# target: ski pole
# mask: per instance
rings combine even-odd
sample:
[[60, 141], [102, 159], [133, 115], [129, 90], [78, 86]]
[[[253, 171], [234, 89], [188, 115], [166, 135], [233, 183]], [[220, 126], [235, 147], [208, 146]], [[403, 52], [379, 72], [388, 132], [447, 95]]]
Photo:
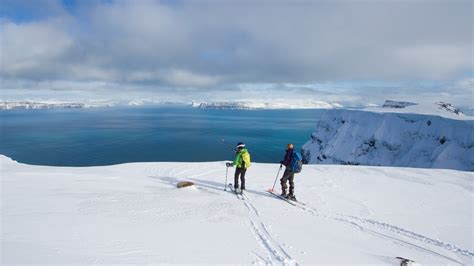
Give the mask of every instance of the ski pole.
[[282, 166], [280, 163], [280, 167], [278, 171], [275, 179], [274, 184], [272, 188], [273, 189], [269, 189], [270, 192], [273, 192], [274, 190], [274, 188], [276, 184], [276, 182], [278, 178], [280, 172], [282, 168]]
[[230, 167], [226, 166], [226, 178], [225, 182], [224, 186], [225, 184], [224, 190], [227, 191], [226, 188], [227, 188], [227, 184], [228, 170], [228, 168]]

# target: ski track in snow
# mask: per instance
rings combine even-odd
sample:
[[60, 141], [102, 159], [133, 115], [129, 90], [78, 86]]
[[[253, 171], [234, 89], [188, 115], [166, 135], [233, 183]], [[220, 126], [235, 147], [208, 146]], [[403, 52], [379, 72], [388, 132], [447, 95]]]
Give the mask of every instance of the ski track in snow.
[[[270, 265], [299, 265], [272, 236], [267, 227], [263, 222], [257, 209], [250, 201], [249, 197], [245, 194], [236, 194], [237, 199], [242, 200], [249, 213], [250, 230], [252, 231], [260, 245], [264, 250], [266, 254], [266, 259], [265, 264]], [[188, 176], [189, 179], [196, 179], [203, 176], [214, 175], [220, 171], [212, 170], [196, 175]], [[187, 173], [192, 171], [180, 171], [178, 174], [175, 169], [171, 169], [169, 175], [172, 176], [186, 176]], [[264, 258], [257, 256], [258, 261]]]
[[445, 249], [474, 259], [474, 253], [468, 250], [462, 249], [453, 244], [448, 243], [430, 238], [414, 232], [409, 231], [399, 227], [385, 223], [376, 221], [371, 219], [367, 219], [351, 216], [346, 216], [362, 223], [367, 224], [386, 230], [414, 239], [420, 241], [434, 245]]
[[256, 207], [251, 202], [249, 198], [246, 194], [241, 194], [244, 200], [243, 202], [245, 206], [249, 212], [249, 218], [252, 230], [258, 240], [260, 245], [264, 248], [267, 255], [267, 259], [266, 263], [271, 265], [275, 264], [292, 265], [299, 265], [284, 249], [272, 236], [266, 226], [261, 219], [260, 215]]
[[[414, 232], [389, 224], [371, 219], [367, 219], [348, 215], [321, 212], [310, 206], [296, 203], [292, 204], [288, 202], [292, 205], [316, 216], [345, 223], [357, 228], [358, 230], [370, 233], [379, 237], [387, 238], [398, 242], [404, 245], [409, 245], [417, 249], [428, 253], [433, 254], [456, 263], [461, 264], [461, 262], [432, 250], [430, 250], [402, 239], [393, 237], [370, 229], [369, 227], [373, 227], [387, 231], [425, 243], [430, 244], [443, 249], [472, 258], [474, 258], [474, 253], [468, 250], [460, 248], [453, 244], [430, 238]], [[247, 195], [236, 195], [238, 199], [244, 200], [244, 206], [248, 209], [251, 228], [254, 233], [267, 254], [267, 264], [272, 264], [276, 262], [291, 265], [298, 265], [296, 261], [290, 257], [280, 244], [275, 241], [262, 221], [259, 213], [257, 209], [250, 201]], [[215, 171], [211, 171], [202, 174], [190, 176], [190, 178], [195, 178], [217, 173]], [[185, 175], [185, 172], [179, 172], [180, 176]], [[172, 169], [170, 175], [176, 175]]]
[[[348, 225], [360, 231], [398, 244], [407, 247], [444, 259], [451, 263], [464, 264], [461, 262], [448, 256], [448, 254], [458, 254], [474, 260], [474, 252], [440, 240], [428, 237], [418, 233], [387, 223], [367, 218], [333, 212], [326, 210], [318, 210], [306, 202], [306, 204], [300, 204], [297, 202], [287, 202], [297, 208], [314, 216]], [[297, 259], [292, 258], [282, 245], [273, 236], [268, 229], [268, 226], [263, 222], [263, 218], [257, 208], [252, 202], [248, 194], [244, 192], [242, 195], [235, 194], [237, 198], [244, 206], [248, 211], [248, 224], [249, 229], [264, 252], [265, 257], [253, 252], [257, 264], [263, 263], [269, 265], [298, 265]], [[216, 195], [225, 195], [223, 190], [229, 184], [224, 184], [221, 191], [217, 186], [213, 186], [213, 192], [209, 188], [200, 184], [200, 178], [208, 176], [225, 176], [222, 170], [206, 170], [205, 168], [195, 167], [185, 170], [180, 170], [172, 168], [165, 169], [165, 175], [161, 174], [157, 174], [153, 166], [140, 172], [146, 176], [153, 175], [160, 176], [164, 176], [164, 180], [174, 186], [177, 180], [196, 180], [197, 189]], [[126, 197], [121, 200], [127, 202], [123, 205], [129, 209], [137, 209], [135, 196], [130, 199]], [[141, 250], [128, 250], [120, 254], [126, 256], [131, 254], [145, 252]], [[137, 213], [150, 209], [156, 209], [155, 205], [145, 206], [138, 208]], [[332, 180], [326, 183], [322, 187], [332, 188], [337, 187]], [[318, 207], [328, 204], [320, 197], [316, 199]], [[103, 263], [102, 259], [96, 258], [89, 260], [90, 263]], [[83, 204], [83, 211], [90, 211], [87, 204]], [[110, 198], [110, 201], [116, 201], [121, 198], [117, 197]], [[94, 201], [90, 200], [92, 205], [97, 206]], [[274, 195], [275, 199], [283, 200]], [[137, 202], [146, 202], [146, 200], [140, 200]], [[201, 173], [195, 175], [196, 171]]]
[[363, 226], [362, 224], [371, 226], [416, 240], [422, 242], [436, 246], [452, 252], [466, 256], [472, 259], [474, 258], [474, 253], [468, 250], [462, 249], [453, 244], [448, 243], [430, 238], [414, 232], [392, 225], [374, 220], [341, 214], [325, 213], [319, 211], [307, 205], [296, 204], [295, 206], [312, 214], [321, 217], [334, 220], [348, 224], [357, 228], [362, 231], [369, 232], [375, 235], [379, 236], [407, 244], [416, 248], [449, 260], [462, 265], [463, 263], [432, 250], [430, 250], [420, 246], [401, 239], [397, 238], [375, 231]]

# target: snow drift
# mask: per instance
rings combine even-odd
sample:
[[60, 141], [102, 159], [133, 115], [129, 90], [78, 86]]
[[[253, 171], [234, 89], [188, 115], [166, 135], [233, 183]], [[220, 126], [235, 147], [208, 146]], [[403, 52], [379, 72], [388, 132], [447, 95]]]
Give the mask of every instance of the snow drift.
[[310, 140], [303, 147], [303, 154], [308, 162], [314, 164], [340, 164], [417, 167], [428, 168], [441, 168], [474, 171], [474, 137], [473, 133], [474, 121], [471, 117], [465, 116], [455, 108], [445, 103], [437, 103], [429, 106], [402, 102], [398, 104], [392, 101], [387, 103], [381, 108], [368, 108], [364, 110], [328, 110], [317, 124]]
[[[472, 206], [474, 173], [440, 169], [427, 169], [343, 166], [337, 165], [307, 165], [295, 179], [297, 199], [307, 204], [302, 208], [294, 207], [264, 191], [272, 185], [278, 165], [254, 163], [247, 173], [247, 189], [244, 200], [223, 189], [225, 177], [225, 162], [192, 163], [136, 163], [97, 167], [51, 167], [23, 165], [0, 155], [1, 217], [1, 243], [0, 264], [159, 264], [250, 264], [263, 265], [330, 264], [382, 264], [399, 265], [398, 255], [426, 265], [470, 264], [474, 258], [472, 236]], [[175, 186], [182, 180], [192, 181], [194, 186], [179, 189]]]

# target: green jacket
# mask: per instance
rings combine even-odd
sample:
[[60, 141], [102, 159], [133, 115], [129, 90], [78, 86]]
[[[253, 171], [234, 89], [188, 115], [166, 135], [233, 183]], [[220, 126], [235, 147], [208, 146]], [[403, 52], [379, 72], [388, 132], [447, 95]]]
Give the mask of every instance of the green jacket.
[[249, 168], [250, 166], [250, 155], [247, 149], [243, 148], [238, 152], [237, 153], [235, 158], [233, 162], [233, 165], [238, 168]]

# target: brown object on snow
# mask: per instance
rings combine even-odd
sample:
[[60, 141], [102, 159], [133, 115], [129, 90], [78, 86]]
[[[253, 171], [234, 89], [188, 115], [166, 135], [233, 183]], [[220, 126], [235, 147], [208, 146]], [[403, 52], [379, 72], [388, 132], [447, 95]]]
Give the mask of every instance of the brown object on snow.
[[177, 183], [177, 187], [180, 188], [188, 187], [189, 186], [193, 186], [194, 184], [193, 182], [187, 181], [184, 181]]

